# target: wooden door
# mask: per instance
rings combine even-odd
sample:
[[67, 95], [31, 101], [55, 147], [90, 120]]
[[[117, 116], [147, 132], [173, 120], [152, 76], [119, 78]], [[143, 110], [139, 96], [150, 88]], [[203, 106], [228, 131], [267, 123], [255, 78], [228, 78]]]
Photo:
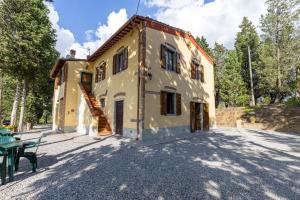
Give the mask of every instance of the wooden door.
[[195, 109], [195, 102], [190, 102], [190, 126], [191, 132], [195, 132], [196, 129], [195, 124], [195, 112], [196, 114]]
[[209, 130], [209, 105], [206, 103], [204, 103], [203, 106], [203, 124], [204, 130]]
[[83, 72], [81, 74], [81, 82], [86, 91], [86, 92], [91, 93], [92, 89], [92, 75], [91, 73]]
[[201, 112], [202, 112], [201, 108], [201, 104], [199, 103], [195, 103], [195, 117], [194, 115], [195, 119], [195, 130], [201, 130], [201, 122], [202, 124], [201, 119]]
[[115, 104], [115, 133], [121, 135], [123, 134], [123, 118], [124, 110], [123, 112], [124, 105], [124, 101], [116, 101]]
[[200, 103], [192, 102], [190, 102], [190, 120], [191, 132], [194, 132], [198, 130], [203, 130], [204, 128], [204, 104]]

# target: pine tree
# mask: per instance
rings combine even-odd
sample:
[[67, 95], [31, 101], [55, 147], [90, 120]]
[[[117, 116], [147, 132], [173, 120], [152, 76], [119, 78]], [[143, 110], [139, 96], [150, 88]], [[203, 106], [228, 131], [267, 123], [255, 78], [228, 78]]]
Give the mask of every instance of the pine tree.
[[[37, 79], [39, 73], [49, 73], [49, 68], [58, 55], [55, 49], [56, 36], [48, 17], [48, 10], [42, 0], [3, 0], [0, 4], [0, 28], [1, 32], [0, 37], [0, 56], [2, 60], [0, 67], [3, 71], [5, 73], [17, 79], [19, 83], [22, 83], [19, 88], [23, 87], [19, 128], [22, 129], [23, 122], [22, 120], [25, 113], [26, 97], [28, 88], [42, 80]], [[16, 98], [16, 106], [18, 104], [18, 99]], [[18, 92], [16, 92], [16, 97], [18, 97]]]
[[206, 52], [209, 56], [212, 56], [212, 52], [211, 48], [210, 48], [208, 43], [205, 37], [203, 36], [200, 37], [202, 38], [196, 37], [196, 41]]
[[267, 50], [270, 54], [269, 60], [264, 60], [265, 63], [271, 62], [276, 71], [276, 86], [274, 90], [275, 101], [278, 102], [282, 100], [285, 96], [291, 94], [290, 87], [291, 81], [290, 83], [289, 79], [294, 67], [292, 66], [291, 57], [291, 51], [293, 42], [293, 34], [295, 30], [295, 19], [294, 17], [295, 13], [300, 11], [294, 8], [297, 2], [299, 6], [299, 0], [267, 0], [266, 3], [268, 7], [267, 14], [261, 17], [261, 29], [263, 33], [262, 36], [263, 40], [268, 43], [265, 47], [270, 49]]
[[[255, 28], [251, 21], [249, 21], [247, 17], [244, 17], [240, 26], [239, 25], [240, 30], [241, 31], [237, 33], [235, 44], [235, 48], [237, 52], [237, 55], [241, 64], [241, 72], [243, 79], [247, 86], [250, 95], [252, 95], [251, 91], [252, 91], [251, 81], [253, 81], [253, 86], [254, 86], [253, 90], [255, 91], [253, 95], [256, 97], [259, 96], [257, 71], [259, 67], [259, 55], [258, 51], [259, 51], [260, 40]], [[250, 64], [252, 65], [252, 69], [251, 71], [253, 75], [253, 76], [252, 80], [250, 77]], [[250, 53], [250, 58], [249, 60], [249, 55]], [[248, 62], [251, 60], [251, 63]], [[249, 52], [248, 51], [249, 48]]]
[[222, 76], [222, 68], [224, 65], [225, 60], [227, 55], [227, 50], [222, 44], [218, 44], [216, 41], [214, 47], [212, 50], [212, 55], [214, 59], [214, 73], [215, 91], [215, 104], [217, 108], [220, 102], [221, 102], [220, 91], [220, 79]]
[[228, 52], [228, 56], [225, 60], [224, 65], [221, 71], [222, 75], [220, 78], [220, 95], [226, 106], [244, 106], [249, 104], [249, 95], [247, 94], [247, 90], [245, 84], [241, 75], [241, 64], [238, 59], [238, 57], [236, 51], [232, 50]]

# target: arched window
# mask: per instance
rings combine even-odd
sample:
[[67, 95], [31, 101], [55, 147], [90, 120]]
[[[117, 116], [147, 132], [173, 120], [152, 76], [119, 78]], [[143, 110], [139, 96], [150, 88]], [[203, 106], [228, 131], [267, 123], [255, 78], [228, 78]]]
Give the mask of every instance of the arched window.
[[105, 79], [106, 69], [106, 64], [107, 63], [103, 62], [96, 68], [96, 72], [95, 81], [96, 83], [101, 81]]

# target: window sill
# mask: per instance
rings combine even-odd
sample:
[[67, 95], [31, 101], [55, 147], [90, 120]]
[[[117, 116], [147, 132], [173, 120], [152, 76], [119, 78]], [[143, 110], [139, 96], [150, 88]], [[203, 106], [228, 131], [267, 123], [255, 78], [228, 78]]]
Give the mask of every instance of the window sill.
[[164, 116], [178, 116], [175, 114], [167, 114]]

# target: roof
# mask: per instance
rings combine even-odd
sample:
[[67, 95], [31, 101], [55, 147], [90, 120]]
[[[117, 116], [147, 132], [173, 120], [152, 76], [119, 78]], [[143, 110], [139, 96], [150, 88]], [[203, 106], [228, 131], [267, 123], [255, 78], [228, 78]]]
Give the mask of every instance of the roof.
[[145, 22], [146, 26], [157, 30], [160, 31], [175, 35], [180, 36], [187, 39], [191, 41], [195, 46], [209, 61], [209, 62], [213, 63], [212, 59], [205, 51], [196, 41], [194, 37], [191, 34], [191, 33], [175, 27], [166, 24], [148, 17], [138, 16], [140, 15], [134, 15], [120, 28], [102, 45], [88, 58], [88, 61], [94, 61], [106, 51], [122, 38], [129, 32], [139, 24], [142, 22]]
[[171, 34], [182, 37], [188, 40], [207, 58], [209, 62], [213, 63], [212, 59], [205, 51], [201, 46], [201, 45], [197, 43], [195, 39], [191, 34], [191, 33], [175, 27], [166, 24], [148, 17], [138, 16], [140, 15], [134, 15], [120, 28], [103, 44], [86, 60], [84, 59], [67, 59], [63, 58], [59, 59], [55, 65], [54, 66], [51, 72], [51, 77], [54, 78], [60, 70], [66, 61], [88, 61], [93, 62], [106, 51], [110, 48], [117, 42], [121, 39], [129, 32], [132, 30], [142, 22], [144, 22], [147, 27], [170, 34]]
[[53, 67], [50, 73], [51, 78], [55, 78], [56, 76], [67, 61], [87, 61], [86, 59], [82, 59], [68, 58], [60, 58], [60, 60], [59, 58]]

